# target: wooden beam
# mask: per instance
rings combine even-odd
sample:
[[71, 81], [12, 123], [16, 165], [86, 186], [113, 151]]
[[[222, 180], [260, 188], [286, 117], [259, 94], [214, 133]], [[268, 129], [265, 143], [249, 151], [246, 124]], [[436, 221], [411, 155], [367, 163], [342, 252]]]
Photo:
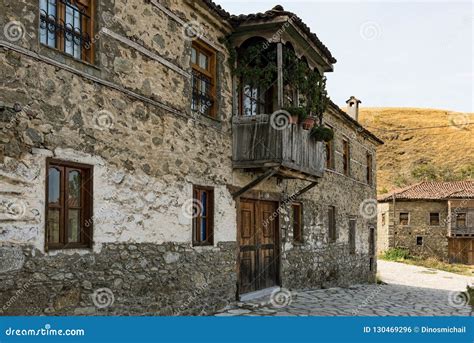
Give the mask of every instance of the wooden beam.
[[297, 198], [308, 191], [315, 187], [318, 183], [319, 182], [313, 182], [304, 188], [295, 193], [287, 199], [291, 199], [291, 201], [295, 200]]
[[234, 199], [239, 197], [262, 182], [266, 180], [278, 172], [278, 168], [271, 168], [273, 169], [268, 169], [265, 173], [261, 175], [251, 182], [236, 192], [232, 194], [232, 195]]
[[278, 92], [277, 97], [278, 105], [278, 109], [281, 109], [283, 106], [283, 46], [281, 42], [278, 42], [277, 45], [277, 90]]

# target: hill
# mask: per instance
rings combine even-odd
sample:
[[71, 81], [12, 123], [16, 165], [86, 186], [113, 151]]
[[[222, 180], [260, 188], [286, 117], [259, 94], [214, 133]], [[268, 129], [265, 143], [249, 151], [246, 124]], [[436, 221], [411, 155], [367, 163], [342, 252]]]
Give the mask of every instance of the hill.
[[368, 129], [375, 134], [386, 143], [377, 149], [377, 163], [378, 193], [382, 194], [395, 188], [401, 187], [424, 180], [432, 181], [437, 180], [451, 181], [466, 179], [474, 179], [474, 114], [458, 113], [444, 110], [412, 108], [360, 108], [359, 121]]

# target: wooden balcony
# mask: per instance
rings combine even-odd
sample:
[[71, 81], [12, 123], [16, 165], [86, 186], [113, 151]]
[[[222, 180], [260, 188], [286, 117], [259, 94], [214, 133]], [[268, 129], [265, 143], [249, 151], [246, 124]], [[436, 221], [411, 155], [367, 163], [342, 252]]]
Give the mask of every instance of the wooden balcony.
[[323, 175], [325, 164], [325, 151], [324, 144], [309, 137], [310, 130], [304, 130], [301, 125], [288, 125], [280, 129], [270, 123], [270, 115], [263, 114], [255, 116], [233, 116], [233, 165], [234, 169], [255, 170], [275, 169], [278, 175], [285, 178], [297, 178], [310, 181], [315, 181]]

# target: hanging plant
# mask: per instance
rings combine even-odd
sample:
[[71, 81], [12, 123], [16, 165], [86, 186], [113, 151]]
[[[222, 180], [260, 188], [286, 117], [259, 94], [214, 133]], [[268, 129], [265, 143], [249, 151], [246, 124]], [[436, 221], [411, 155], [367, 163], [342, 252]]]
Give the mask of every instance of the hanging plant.
[[275, 83], [277, 76], [277, 61], [276, 50], [271, 48], [263, 49], [261, 45], [257, 44], [248, 47], [239, 54], [239, 59], [236, 67], [234, 71], [234, 75], [245, 80], [244, 84], [253, 87], [258, 87], [265, 90]]
[[[319, 73], [317, 69], [311, 70], [306, 62], [297, 57], [293, 49], [284, 46], [283, 55], [283, 76], [284, 84], [297, 91], [300, 97], [299, 102], [300, 106], [287, 106], [287, 111], [298, 116], [300, 123], [309, 117], [315, 117], [318, 122], [318, 126], [322, 126], [324, 113], [329, 103], [329, 99], [326, 88], [326, 78]], [[265, 91], [271, 87], [276, 82], [278, 71], [276, 50], [274, 45], [265, 46], [262, 44], [256, 43], [241, 50], [237, 54], [237, 50], [232, 46], [230, 39], [226, 39], [225, 43], [229, 51], [229, 62], [233, 75], [245, 81], [239, 83], [239, 87], [243, 87], [244, 84], [253, 87], [257, 87]], [[314, 123], [310, 123], [308, 127], [314, 125]]]
[[334, 131], [330, 128], [320, 125], [319, 126], [315, 126], [311, 131], [310, 136], [317, 141], [322, 141], [327, 142], [331, 141], [334, 137]]

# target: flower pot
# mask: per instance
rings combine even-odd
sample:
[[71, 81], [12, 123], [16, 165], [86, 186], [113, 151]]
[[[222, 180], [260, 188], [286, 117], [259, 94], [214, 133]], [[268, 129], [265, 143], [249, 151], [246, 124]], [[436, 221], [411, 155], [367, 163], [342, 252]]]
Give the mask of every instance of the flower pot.
[[316, 120], [314, 117], [308, 117], [303, 120], [302, 125], [304, 130], [309, 130], [313, 128], [315, 124]]
[[290, 118], [290, 124], [298, 124], [298, 115], [291, 115]]

